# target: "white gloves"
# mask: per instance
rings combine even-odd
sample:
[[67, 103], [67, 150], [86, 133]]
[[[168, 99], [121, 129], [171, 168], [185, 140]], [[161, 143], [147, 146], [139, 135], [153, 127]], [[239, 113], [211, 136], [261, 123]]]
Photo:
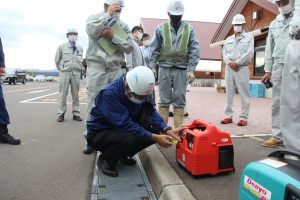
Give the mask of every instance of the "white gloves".
[[191, 84], [195, 79], [194, 71], [189, 71], [188, 73], [187, 71], [187, 76], [189, 84]]

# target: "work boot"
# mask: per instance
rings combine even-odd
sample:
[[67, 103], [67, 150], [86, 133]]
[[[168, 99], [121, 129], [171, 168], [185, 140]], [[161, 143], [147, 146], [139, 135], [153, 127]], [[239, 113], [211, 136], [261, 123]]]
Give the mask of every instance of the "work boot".
[[174, 115], [174, 114], [171, 110], [169, 113], [169, 117], [173, 117]]
[[107, 161], [101, 158], [101, 156], [100, 154], [97, 160], [97, 165], [100, 170], [101, 168], [101, 170], [105, 175], [113, 177], [117, 177], [118, 176], [118, 172], [115, 167], [115, 166], [110, 165]]
[[160, 115], [163, 119], [166, 125], [167, 123], [168, 125], [169, 110], [169, 106], [160, 106], [159, 109], [159, 113]]
[[262, 143], [262, 146], [268, 147], [272, 147], [283, 146], [283, 142], [273, 137], [271, 137], [271, 138], [267, 140]]
[[78, 121], [82, 121], [82, 118], [80, 116], [74, 115], [73, 116], [73, 120]]
[[233, 122], [232, 118], [223, 118], [225, 119], [221, 120], [221, 124], [226, 124], [233, 123]]
[[5, 143], [13, 145], [19, 145], [21, 143], [20, 139], [16, 138], [15, 138], [8, 133], [7, 125], [0, 125], [0, 143]]
[[136, 164], [136, 160], [135, 160], [132, 158], [127, 156], [123, 158], [119, 161], [122, 163], [122, 164], [132, 166]]
[[241, 126], [246, 126], [247, 125], [247, 121], [245, 120], [239, 120], [238, 124], [236, 125]]
[[57, 119], [57, 122], [63, 122], [64, 120], [64, 115], [59, 115]]
[[184, 116], [184, 108], [174, 107], [174, 127], [176, 128], [183, 124]]
[[86, 145], [83, 150], [83, 153], [86, 154], [91, 154], [95, 151], [94, 150], [91, 146]]

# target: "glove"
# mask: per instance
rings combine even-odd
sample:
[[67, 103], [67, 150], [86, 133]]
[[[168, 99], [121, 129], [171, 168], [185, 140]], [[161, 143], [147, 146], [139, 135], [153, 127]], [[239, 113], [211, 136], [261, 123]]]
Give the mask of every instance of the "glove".
[[188, 73], [187, 71], [187, 76], [189, 84], [191, 84], [195, 79], [194, 71], [189, 71]]
[[154, 77], [157, 77], [157, 72], [155, 67], [151, 68], [151, 69], [154, 75]]

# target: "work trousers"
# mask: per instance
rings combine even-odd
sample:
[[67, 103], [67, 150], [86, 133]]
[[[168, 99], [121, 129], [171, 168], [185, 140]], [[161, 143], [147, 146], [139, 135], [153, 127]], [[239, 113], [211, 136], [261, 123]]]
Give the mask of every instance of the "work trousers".
[[2, 84], [0, 82], [0, 125], [5, 125], [10, 124], [10, 122], [9, 115], [7, 111], [5, 102], [2, 88]]
[[71, 85], [72, 105], [72, 112], [74, 116], [78, 116], [80, 115], [79, 96], [80, 80], [79, 75], [77, 76], [73, 74], [75, 73], [69, 72], [60, 72], [59, 81], [59, 105], [57, 115], [63, 115], [66, 113], [67, 109], [67, 104], [66, 104], [69, 87]]
[[232, 118], [233, 116], [233, 108], [232, 110], [234, 96], [235, 94], [235, 90], [237, 89], [240, 96], [242, 108], [241, 109], [241, 113], [239, 118], [243, 120], [247, 120], [248, 118], [249, 111], [250, 105], [249, 84], [250, 75], [248, 66], [244, 66], [239, 68], [239, 71], [236, 72], [228, 66], [226, 66], [225, 71], [226, 94], [226, 97], [227, 101], [225, 107], [224, 114], [226, 118]]

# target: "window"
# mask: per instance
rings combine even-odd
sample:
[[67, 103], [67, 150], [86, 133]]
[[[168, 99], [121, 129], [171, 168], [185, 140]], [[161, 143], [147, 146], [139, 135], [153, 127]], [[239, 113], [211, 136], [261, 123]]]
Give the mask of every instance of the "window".
[[264, 40], [256, 42], [255, 48], [254, 61], [254, 76], [263, 76], [264, 74], [265, 55], [265, 48], [266, 40]]

